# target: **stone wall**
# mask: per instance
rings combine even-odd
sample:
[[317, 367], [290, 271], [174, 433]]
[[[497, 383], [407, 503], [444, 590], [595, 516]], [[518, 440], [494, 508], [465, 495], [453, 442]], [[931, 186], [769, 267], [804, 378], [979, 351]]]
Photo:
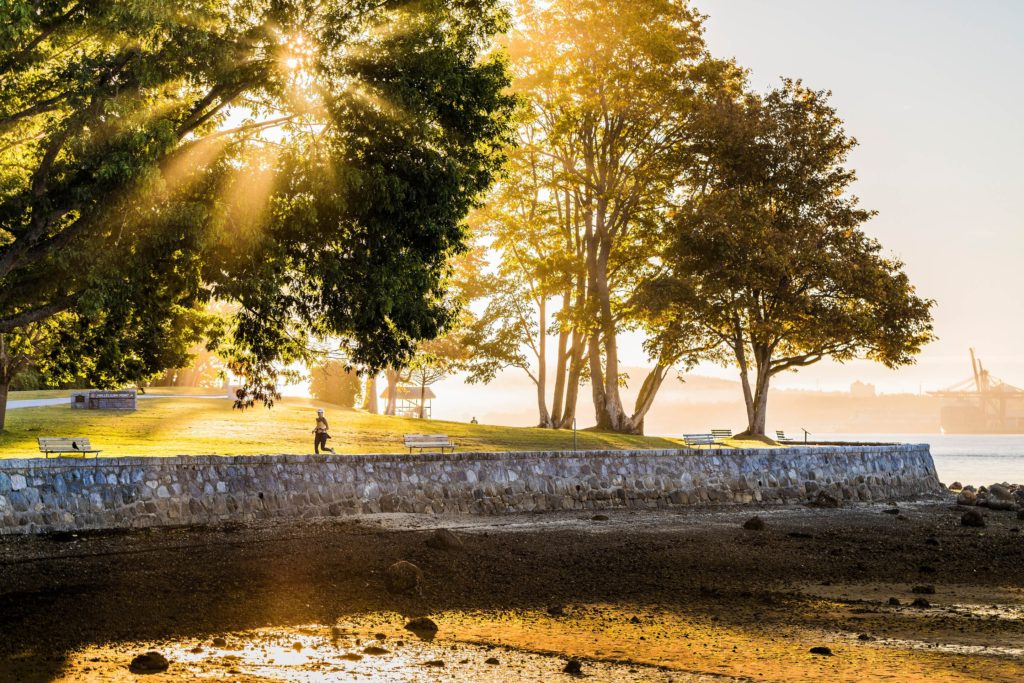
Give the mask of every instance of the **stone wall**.
[[0, 461], [0, 533], [32, 533], [60, 529], [92, 529], [214, 523], [284, 517], [314, 517], [364, 513], [393, 512], [498, 514], [508, 512], [626, 508], [656, 508], [714, 503], [793, 503], [808, 499], [824, 489], [839, 499], [858, 501], [895, 500], [941, 490], [927, 445], [770, 448], [766, 449], [479, 453], [336, 456], [190, 456], [167, 458], [29, 459]]

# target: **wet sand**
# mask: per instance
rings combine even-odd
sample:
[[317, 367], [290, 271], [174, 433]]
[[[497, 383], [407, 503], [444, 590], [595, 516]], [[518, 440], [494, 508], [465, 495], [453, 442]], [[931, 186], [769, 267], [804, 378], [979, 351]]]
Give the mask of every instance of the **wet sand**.
[[[898, 515], [879, 505], [841, 508], [726, 508], [607, 513], [608, 520], [593, 520], [590, 513], [446, 518], [386, 514], [347, 520], [0, 540], [0, 680], [149, 680], [322, 681], [326, 680], [461, 681], [572, 680], [562, 672], [568, 658], [577, 658], [588, 681], [1024, 681], [1024, 543], [1016, 513], [988, 511], [986, 528], [965, 528], [951, 500], [902, 504]], [[425, 571], [421, 592], [395, 596], [384, 588], [384, 569], [404, 558]], [[127, 670], [132, 657], [156, 649], [171, 661], [167, 673], [140, 677]], [[433, 550], [423, 542], [438, 525], [453, 529], [465, 542], [461, 550]], [[402, 628], [409, 617], [429, 615], [440, 627], [433, 641], [424, 641]], [[765, 519], [765, 530], [746, 531], [741, 523], [755, 513]], [[809, 652], [824, 645], [832, 656]], [[910, 606], [917, 597], [931, 606]], [[913, 592], [927, 585], [934, 593]]]

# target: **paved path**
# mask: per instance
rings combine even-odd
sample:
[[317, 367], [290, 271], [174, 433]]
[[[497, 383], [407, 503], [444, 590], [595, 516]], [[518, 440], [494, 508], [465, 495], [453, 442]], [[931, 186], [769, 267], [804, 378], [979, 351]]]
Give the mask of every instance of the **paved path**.
[[[41, 407], [55, 405], [65, 405], [70, 403], [70, 396], [57, 398], [31, 399], [15, 400], [9, 401], [7, 405], [7, 410], [22, 408]], [[228, 400], [225, 394], [209, 395], [167, 394], [138, 394], [137, 399], [173, 398], [182, 399], [188, 398], [197, 399], [221, 399]]]

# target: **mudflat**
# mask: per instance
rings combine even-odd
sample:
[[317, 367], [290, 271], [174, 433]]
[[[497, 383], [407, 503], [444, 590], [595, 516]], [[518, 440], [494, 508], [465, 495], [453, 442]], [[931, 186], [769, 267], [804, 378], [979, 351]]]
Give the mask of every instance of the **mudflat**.
[[[181, 680], [195, 677], [239, 681], [380, 680], [409, 681], [545, 680], [581, 675], [595, 681], [1024, 681], [1024, 542], [1016, 512], [985, 511], [985, 527], [962, 526], [963, 509], [944, 499], [892, 505], [849, 506], [836, 509], [730, 507], [670, 510], [465, 517], [395, 515], [222, 527], [3, 538], [0, 542], [0, 680]], [[386, 588], [386, 569], [403, 559], [423, 570], [420, 585], [398, 594]], [[154, 650], [167, 660], [167, 670], [149, 674], [130, 669], [135, 656]], [[437, 624], [437, 633], [405, 630], [409, 618], [427, 616]], [[426, 542], [440, 526], [453, 532], [461, 544]], [[755, 514], [764, 528], [743, 528]]]

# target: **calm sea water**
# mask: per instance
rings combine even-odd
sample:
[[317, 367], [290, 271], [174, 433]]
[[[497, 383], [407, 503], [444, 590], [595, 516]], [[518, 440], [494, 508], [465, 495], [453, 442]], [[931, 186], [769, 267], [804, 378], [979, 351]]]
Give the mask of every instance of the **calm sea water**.
[[976, 486], [1002, 482], [1024, 484], [1024, 435], [952, 435], [916, 434], [814, 434], [812, 438], [824, 440], [925, 443], [929, 445], [941, 481], [947, 485], [955, 481]]

